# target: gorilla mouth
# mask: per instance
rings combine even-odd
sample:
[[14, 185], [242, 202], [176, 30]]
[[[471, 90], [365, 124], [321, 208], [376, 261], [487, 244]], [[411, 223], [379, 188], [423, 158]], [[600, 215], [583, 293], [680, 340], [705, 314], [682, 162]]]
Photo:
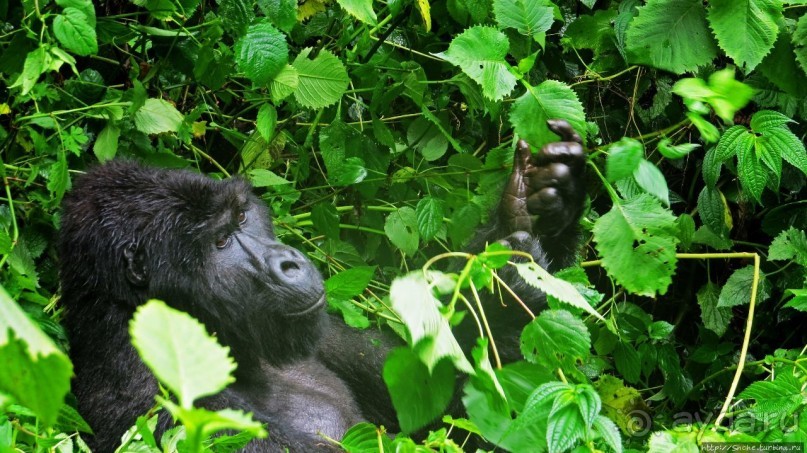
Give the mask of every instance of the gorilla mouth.
[[315, 311], [324, 306], [326, 302], [326, 297], [324, 292], [317, 301], [309, 306], [305, 308], [300, 311], [295, 312], [291, 312], [286, 315], [288, 317], [297, 317], [306, 315]]

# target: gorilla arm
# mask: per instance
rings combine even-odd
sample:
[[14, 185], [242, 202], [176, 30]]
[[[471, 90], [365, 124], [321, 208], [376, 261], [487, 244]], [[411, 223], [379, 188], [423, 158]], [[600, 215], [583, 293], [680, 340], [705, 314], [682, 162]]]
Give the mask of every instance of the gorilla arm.
[[[471, 253], [480, 253], [488, 243], [500, 241], [514, 249], [530, 253], [538, 264], [552, 272], [572, 264], [579, 245], [577, 224], [584, 207], [585, 195], [583, 177], [585, 158], [580, 137], [566, 121], [550, 120], [549, 127], [564, 140], [548, 144], [534, 155], [524, 140], [518, 143], [512, 171], [499, 204], [489, 224], [480, 229], [468, 248]], [[320, 359], [349, 385], [366, 417], [394, 431], [398, 425], [381, 373], [388, 350], [402, 344], [401, 340], [389, 331], [379, 330], [360, 331], [346, 326], [342, 320], [333, 316], [318, 355]], [[519, 359], [518, 336], [530, 317], [513, 302], [504, 307], [497, 300], [487, 305], [486, 312], [504, 360], [510, 361]], [[507, 266], [499, 275], [534, 312], [545, 306], [545, 295], [524, 282], [511, 267]], [[467, 321], [455, 332], [465, 346], [473, 345], [476, 332]]]

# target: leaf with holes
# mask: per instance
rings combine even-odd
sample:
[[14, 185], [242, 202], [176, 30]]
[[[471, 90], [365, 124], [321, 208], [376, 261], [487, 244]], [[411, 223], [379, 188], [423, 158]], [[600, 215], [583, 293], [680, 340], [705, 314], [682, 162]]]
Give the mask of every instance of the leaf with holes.
[[412, 256], [417, 252], [420, 238], [417, 221], [416, 211], [409, 207], [403, 207], [392, 213], [389, 214], [385, 222], [384, 229], [385, 233], [392, 243], [408, 256]]

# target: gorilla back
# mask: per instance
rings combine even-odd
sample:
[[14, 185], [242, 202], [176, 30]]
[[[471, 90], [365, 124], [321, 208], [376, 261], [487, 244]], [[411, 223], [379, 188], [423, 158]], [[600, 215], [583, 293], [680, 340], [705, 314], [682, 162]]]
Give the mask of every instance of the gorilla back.
[[[253, 412], [256, 418], [269, 424], [270, 438], [250, 444], [246, 451], [307, 450], [325, 444], [318, 432], [339, 440], [346, 429], [363, 419], [351, 393], [343, 381], [322, 364], [315, 354], [327, 320], [321, 275], [299, 251], [277, 242], [267, 209], [250, 191], [249, 185], [240, 178], [218, 181], [187, 171], [153, 169], [131, 162], [114, 162], [97, 167], [77, 180], [72, 191], [64, 199], [60, 241], [62, 300], [67, 309], [66, 321], [76, 375], [73, 387], [81, 412], [96, 433], [89, 445], [100, 452], [113, 451], [123, 433], [153, 405], [158, 385], [129, 342], [128, 323], [138, 305], [157, 297], [201, 320], [230, 350], [237, 362], [236, 383], [218, 395], [203, 400], [199, 404], [214, 410], [229, 407]], [[170, 421], [160, 420], [161, 431]]]

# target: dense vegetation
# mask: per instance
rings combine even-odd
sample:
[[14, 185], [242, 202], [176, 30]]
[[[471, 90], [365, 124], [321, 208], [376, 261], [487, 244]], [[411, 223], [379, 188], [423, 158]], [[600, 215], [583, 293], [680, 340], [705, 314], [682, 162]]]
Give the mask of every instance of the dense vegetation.
[[[494, 445], [514, 451], [614, 450], [697, 451], [702, 442], [807, 442], [807, 314], [807, 156], [803, 140], [807, 115], [807, 2], [803, 0], [387, 0], [106, 0], [0, 0], [0, 255], [0, 450], [7, 451], [85, 451], [81, 436], [88, 431], [69, 394], [70, 368], [62, 326], [54, 242], [59, 226], [59, 204], [74, 175], [103, 160], [135, 157], [159, 166], [194, 167], [215, 177], [246, 176], [275, 213], [278, 236], [310, 254], [326, 276], [330, 307], [359, 330], [387, 325], [410, 338], [412, 347], [395, 351], [384, 370], [403, 430], [394, 441], [372, 424], [357, 425], [342, 441], [348, 450], [457, 450], [467, 436], [482, 436]], [[425, 315], [457, 321], [455, 309], [482, 311], [475, 301], [478, 292], [498, 288], [496, 270], [508, 264], [509, 252], [496, 246], [475, 257], [457, 253], [495, 205], [510, 168], [516, 138], [524, 138], [536, 148], [557, 139], [544, 124], [547, 118], [566, 118], [585, 139], [589, 152], [590, 206], [582, 222], [585, 236], [580, 265], [552, 278], [535, 265], [519, 264], [519, 273], [550, 294], [550, 306], [521, 333], [525, 361], [501, 366], [487, 339], [467, 358], [456, 347], [444, 321], [436, 331], [413, 331]], [[185, 424], [155, 443], [153, 414], [145, 414], [127, 437], [125, 451], [228, 451], [263, 431], [243, 413], [193, 410], [194, 399], [225, 387], [232, 367], [224, 352], [191, 320], [156, 302], [141, 310], [131, 329], [140, 352], [166, 387], [157, 405], [165, 406]], [[154, 335], [177, 335], [219, 358], [201, 368], [179, 350], [173, 362], [154, 361], [149, 346], [163, 341]], [[468, 417], [441, 419], [459, 374]], [[459, 254], [468, 260], [459, 273], [443, 274], [445, 259]], [[182, 367], [208, 370], [193, 380], [177, 382]], [[427, 439], [404, 437], [436, 418]], [[243, 433], [209, 440], [216, 430], [237, 428]]]

